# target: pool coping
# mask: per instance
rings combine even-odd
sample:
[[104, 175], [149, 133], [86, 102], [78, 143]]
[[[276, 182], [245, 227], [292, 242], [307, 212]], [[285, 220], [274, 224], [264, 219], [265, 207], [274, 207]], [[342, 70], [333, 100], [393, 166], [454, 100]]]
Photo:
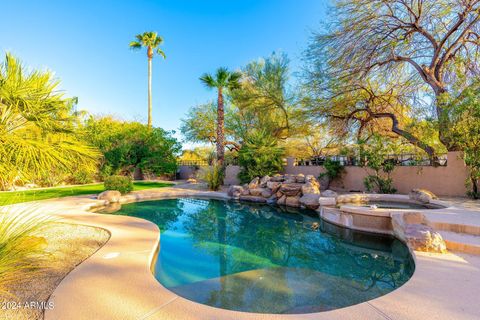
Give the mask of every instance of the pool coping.
[[[427, 318], [440, 319], [472, 319], [480, 317], [480, 310], [475, 306], [477, 289], [480, 285], [480, 257], [461, 254], [444, 254], [414, 253], [416, 269], [411, 279], [401, 287], [388, 294], [366, 302], [344, 308], [317, 313], [288, 315], [245, 313], [215, 308], [187, 300], [178, 296], [162, 286], [154, 277], [151, 271], [152, 262], [160, 244], [160, 233], [156, 225], [148, 221], [133, 217], [98, 214], [90, 212], [93, 208], [105, 205], [105, 201], [100, 201], [84, 196], [39, 201], [36, 205], [38, 210], [61, 218], [69, 222], [101, 227], [112, 233], [110, 239], [103, 247], [68, 274], [54, 291], [49, 301], [56, 307], [45, 312], [45, 319], [210, 319], [423, 319]], [[200, 191], [176, 188], [163, 188], [139, 191], [123, 198], [122, 202], [128, 202], [187, 197], [230, 199], [225, 193]], [[20, 207], [28, 204], [16, 204]]]

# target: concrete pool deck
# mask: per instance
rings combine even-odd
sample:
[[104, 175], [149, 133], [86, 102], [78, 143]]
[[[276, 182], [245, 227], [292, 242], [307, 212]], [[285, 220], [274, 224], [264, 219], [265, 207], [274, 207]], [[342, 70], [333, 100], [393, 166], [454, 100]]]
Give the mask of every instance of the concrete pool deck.
[[[111, 232], [111, 238], [102, 248], [67, 275], [53, 293], [50, 299], [54, 304], [54, 308], [45, 312], [45, 319], [258, 319], [480, 319], [480, 309], [478, 305], [478, 291], [480, 287], [480, 256], [456, 253], [434, 254], [415, 252], [416, 270], [411, 279], [400, 288], [382, 297], [350, 307], [318, 313], [294, 315], [253, 314], [219, 309], [189, 301], [176, 295], [157, 282], [151, 271], [152, 260], [158, 249], [160, 234], [157, 226], [148, 221], [132, 217], [100, 214], [93, 213], [88, 210], [105, 203], [86, 196], [41, 201], [35, 204], [36, 210], [60, 217], [69, 222], [103, 228]], [[177, 188], [165, 188], [136, 192], [126, 197], [127, 201], [183, 197], [228, 198], [225, 193], [215, 193]], [[446, 223], [452, 220], [454, 224], [480, 226], [480, 214], [455, 206], [437, 217], [433, 212], [435, 221]], [[18, 208], [28, 204], [17, 204]]]

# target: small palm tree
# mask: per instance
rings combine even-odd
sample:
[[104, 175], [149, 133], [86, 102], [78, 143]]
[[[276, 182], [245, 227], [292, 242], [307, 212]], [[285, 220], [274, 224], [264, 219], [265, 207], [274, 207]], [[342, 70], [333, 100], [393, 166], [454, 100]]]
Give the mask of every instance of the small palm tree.
[[131, 49], [138, 50], [144, 47], [147, 48], [148, 68], [148, 127], [151, 128], [152, 126], [152, 97], [151, 89], [152, 75], [152, 60], [155, 53], [165, 59], [167, 55], [158, 47], [163, 43], [163, 39], [160, 35], [159, 37], [156, 32], [145, 32], [142, 34], [135, 35], [136, 41], [132, 41], [129, 45]]
[[227, 68], [218, 68], [214, 76], [207, 73], [201, 76], [200, 79], [208, 89], [217, 88], [217, 124], [216, 141], [217, 161], [219, 165], [223, 165], [224, 161], [224, 99], [223, 94], [225, 90], [232, 90], [240, 88], [240, 82], [241, 74], [237, 72], [229, 72]]

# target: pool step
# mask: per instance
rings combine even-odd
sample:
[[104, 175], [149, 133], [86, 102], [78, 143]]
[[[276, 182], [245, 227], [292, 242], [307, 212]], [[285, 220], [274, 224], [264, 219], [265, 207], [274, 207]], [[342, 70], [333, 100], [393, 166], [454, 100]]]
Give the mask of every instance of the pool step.
[[458, 233], [449, 231], [440, 231], [440, 235], [441, 234], [446, 244], [448, 250], [455, 251], [464, 252], [464, 253], [480, 255], [480, 236], [462, 233]]

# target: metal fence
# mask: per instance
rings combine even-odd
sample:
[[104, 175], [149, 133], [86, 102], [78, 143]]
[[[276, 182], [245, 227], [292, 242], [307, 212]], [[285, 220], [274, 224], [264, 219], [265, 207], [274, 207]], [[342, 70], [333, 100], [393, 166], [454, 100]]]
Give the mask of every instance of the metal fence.
[[[385, 161], [392, 161], [395, 166], [447, 166], [447, 154], [440, 154], [433, 158], [424, 157], [417, 154], [393, 154], [385, 157]], [[343, 166], [365, 166], [366, 160], [359, 157], [342, 156], [336, 155], [338, 156], [327, 156], [315, 157], [308, 159], [295, 159], [294, 166], [323, 166], [328, 159], [339, 162]]]

